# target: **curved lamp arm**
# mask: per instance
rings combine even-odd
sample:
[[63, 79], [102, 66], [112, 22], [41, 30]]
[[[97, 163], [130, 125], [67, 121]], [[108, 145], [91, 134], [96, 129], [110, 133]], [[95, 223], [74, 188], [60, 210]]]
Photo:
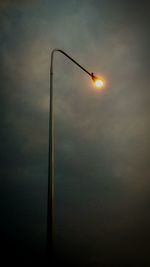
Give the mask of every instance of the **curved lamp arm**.
[[76, 61], [70, 56], [65, 52], [63, 50], [59, 49], [54, 49], [53, 51], [52, 49], [51, 56], [51, 61], [50, 72], [53, 73], [53, 60], [54, 54], [55, 52], [59, 52], [66, 56], [68, 58], [79, 67], [85, 72], [92, 77], [94, 76], [94, 74], [89, 72], [90, 71], [88, 71]]

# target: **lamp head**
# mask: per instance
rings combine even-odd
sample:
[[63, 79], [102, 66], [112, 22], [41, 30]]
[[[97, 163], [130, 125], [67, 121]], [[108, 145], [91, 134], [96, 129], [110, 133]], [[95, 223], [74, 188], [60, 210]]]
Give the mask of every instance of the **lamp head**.
[[94, 73], [91, 73], [91, 77], [96, 87], [100, 89], [103, 89], [105, 85], [105, 83], [104, 79], [103, 79], [100, 77], [94, 75]]

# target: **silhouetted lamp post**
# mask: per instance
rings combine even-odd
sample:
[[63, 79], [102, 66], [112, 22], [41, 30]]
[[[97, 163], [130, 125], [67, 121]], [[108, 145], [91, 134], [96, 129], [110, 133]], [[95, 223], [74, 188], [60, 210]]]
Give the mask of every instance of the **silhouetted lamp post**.
[[54, 54], [55, 52], [59, 52], [66, 56], [68, 58], [81, 69], [87, 74], [88, 74], [93, 81], [95, 85], [95, 86], [100, 88], [104, 87], [104, 83], [103, 79], [99, 78], [92, 73], [89, 72], [76, 61], [66, 53], [62, 50], [58, 49], [54, 49], [51, 53], [50, 72], [50, 97], [49, 118], [49, 139], [48, 160], [48, 193], [47, 214], [47, 251], [49, 254], [52, 246], [53, 236], [53, 230], [54, 210], [54, 136], [53, 132], [54, 128], [53, 121], [53, 64]]

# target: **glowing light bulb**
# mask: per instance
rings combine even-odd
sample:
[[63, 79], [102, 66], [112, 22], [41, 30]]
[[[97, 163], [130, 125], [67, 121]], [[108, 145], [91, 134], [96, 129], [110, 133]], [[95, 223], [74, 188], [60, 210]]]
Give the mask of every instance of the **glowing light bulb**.
[[95, 81], [95, 86], [98, 88], [102, 88], [104, 86], [104, 82], [102, 80], [98, 79], [96, 80]]
[[104, 79], [101, 78], [96, 76], [92, 73], [91, 77], [92, 75], [92, 79], [96, 87], [100, 89], [103, 89], [105, 85], [105, 83]]

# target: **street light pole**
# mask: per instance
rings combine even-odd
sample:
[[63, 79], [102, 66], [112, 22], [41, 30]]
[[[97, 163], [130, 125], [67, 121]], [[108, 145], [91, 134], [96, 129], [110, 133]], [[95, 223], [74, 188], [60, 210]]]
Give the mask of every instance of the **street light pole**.
[[54, 133], [53, 112], [53, 64], [54, 54], [55, 52], [59, 52], [66, 56], [68, 58], [75, 64], [91, 77], [97, 87], [103, 87], [103, 81], [101, 80], [92, 73], [88, 71], [76, 61], [66, 53], [62, 50], [58, 49], [54, 49], [51, 53], [50, 68], [50, 90], [49, 111], [49, 134], [48, 161], [48, 193], [47, 214], [47, 255], [49, 255], [54, 239], [54, 188]]

